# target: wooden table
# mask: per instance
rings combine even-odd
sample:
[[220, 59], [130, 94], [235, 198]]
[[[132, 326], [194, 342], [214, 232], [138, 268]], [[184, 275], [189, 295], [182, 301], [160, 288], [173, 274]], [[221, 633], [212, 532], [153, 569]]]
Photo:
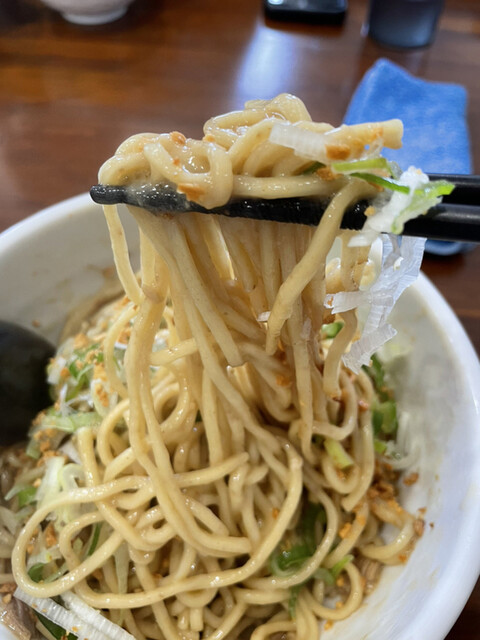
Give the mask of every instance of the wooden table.
[[[347, 20], [342, 28], [265, 22], [259, 0], [136, 0], [123, 19], [105, 26], [83, 27], [70, 24], [36, 0], [9, 0], [0, 4], [0, 154], [1, 230], [44, 207], [88, 189], [96, 180], [97, 169], [123, 139], [134, 132], [179, 130], [190, 136], [200, 136], [202, 123], [211, 115], [238, 108], [251, 97], [270, 97], [286, 90], [303, 98], [315, 118], [340, 125], [351, 95], [363, 74], [379, 57], [386, 56], [414, 73], [430, 80], [460, 82], [469, 90], [469, 119], [474, 165], [480, 172], [480, 9], [476, 0], [447, 0], [435, 43], [427, 49], [404, 51], [385, 50], [361, 34], [366, 11], [365, 0], [351, 0]], [[480, 270], [480, 249], [448, 259], [425, 257], [423, 268], [456, 311], [480, 354], [480, 301], [477, 280]], [[472, 640], [480, 634], [480, 588], [478, 584], [462, 615], [447, 638], [451, 640]]]

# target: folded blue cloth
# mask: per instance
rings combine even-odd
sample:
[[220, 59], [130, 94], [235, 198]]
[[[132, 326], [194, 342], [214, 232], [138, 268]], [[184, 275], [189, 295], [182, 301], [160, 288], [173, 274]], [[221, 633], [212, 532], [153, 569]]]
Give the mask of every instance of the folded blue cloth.
[[[414, 77], [402, 68], [386, 59], [379, 59], [366, 73], [353, 95], [343, 122], [349, 124], [398, 118], [403, 121], [405, 129], [402, 150], [385, 149], [383, 153], [388, 159], [396, 161], [403, 170], [414, 164], [427, 173], [452, 173], [467, 174], [472, 172], [469, 135], [466, 115], [467, 105], [467, 93], [464, 87], [454, 84], [427, 81]], [[452, 243], [428, 241], [426, 250], [444, 255], [455, 253], [471, 246], [463, 243]]]

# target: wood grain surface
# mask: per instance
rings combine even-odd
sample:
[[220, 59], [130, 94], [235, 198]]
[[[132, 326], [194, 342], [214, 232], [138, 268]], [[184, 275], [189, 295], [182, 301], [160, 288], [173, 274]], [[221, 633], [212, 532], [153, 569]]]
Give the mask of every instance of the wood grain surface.
[[[367, 11], [366, 0], [351, 0], [346, 21], [341, 27], [275, 23], [264, 19], [261, 0], [135, 0], [124, 17], [108, 25], [87, 27], [71, 24], [37, 0], [7, 0], [0, 4], [0, 231], [44, 207], [87, 190], [95, 182], [98, 168], [126, 136], [136, 132], [179, 130], [190, 136], [200, 136], [202, 123], [211, 115], [241, 107], [245, 100], [256, 97], [267, 98], [285, 91], [300, 95], [315, 118], [339, 125], [353, 92], [365, 71], [380, 57], [387, 57], [417, 75], [430, 80], [462, 83], [469, 92], [468, 114], [474, 169], [480, 171], [480, 4], [475, 0], [447, 0], [434, 44], [426, 49], [386, 50], [365, 36], [363, 27]], [[480, 354], [480, 248], [451, 258], [425, 257], [423, 268], [454, 309]], [[479, 583], [447, 640], [473, 640], [480, 637], [480, 585]]]

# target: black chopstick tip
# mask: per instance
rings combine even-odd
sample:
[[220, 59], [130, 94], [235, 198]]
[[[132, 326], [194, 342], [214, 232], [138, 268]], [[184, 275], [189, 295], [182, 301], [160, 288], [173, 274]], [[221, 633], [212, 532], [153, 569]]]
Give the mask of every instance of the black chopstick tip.
[[124, 201], [125, 193], [125, 188], [122, 186], [115, 186], [98, 184], [92, 186], [90, 190], [90, 196], [95, 203], [103, 205], [110, 205], [117, 204]]

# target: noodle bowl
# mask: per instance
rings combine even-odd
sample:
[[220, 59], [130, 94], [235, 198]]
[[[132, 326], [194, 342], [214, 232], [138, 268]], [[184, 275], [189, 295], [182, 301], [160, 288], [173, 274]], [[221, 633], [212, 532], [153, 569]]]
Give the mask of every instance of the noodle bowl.
[[[58, 353], [70, 367], [75, 362], [76, 375], [52, 371], [60, 413], [67, 401], [67, 417], [97, 413], [91, 425], [79, 425], [60, 462], [43, 462], [49, 470], [55, 463], [62, 467], [64, 486], [41, 495], [12, 552], [14, 577], [27, 599], [63, 596], [67, 609], [74, 610], [75, 599], [70, 602], [72, 588], [82, 603], [103, 611], [136, 638], [275, 637], [275, 634], [294, 633], [297, 638], [312, 638], [318, 633], [318, 620], [335, 621], [348, 617], [362, 603], [368, 567], [405, 562], [422, 530], [421, 521], [398, 505], [391, 465], [376, 453], [371, 411], [380, 391], [366, 370], [354, 375], [343, 366], [341, 358], [358, 329], [355, 312], [347, 311], [336, 318], [323, 306], [326, 294], [356, 291], [368, 271], [368, 250], [349, 246], [350, 233], [343, 233], [341, 261], [327, 268], [327, 253], [339, 232], [340, 217], [349, 202], [372, 193], [372, 186], [357, 180], [339, 178], [328, 214], [315, 231], [300, 226], [239, 221], [190, 214], [177, 219], [162, 216], [156, 219], [138, 209], [131, 210], [141, 228], [141, 275], [139, 280], [130, 265], [118, 214], [112, 209], [106, 211], [120, 278], [127, 296], [107, 307]], [[229, 180], [224, 151], [208, 156], [208, 171], [202, 171], [203, 149], [194, 144], [187, 148], [198, 182], [176, 182], [211, 207], [228, 199], [240, 183], [251, 195], [267, 165], [279, 183], [278, 166], [287, 166], [288, 189], [301, 196], [307, 182], [301, 177], [303, 166], [290, 152], [274, 160], [261, 136], [249, 133], [261, 121], [234, 124], [221, 119], [217, 144], [231, 150], [231, 130], [241, 131], [240, 141], [250, 137], [259, 145], [263, 164], [248, 146], [231, 164], [233, 177], [246, 175], [245, 180]], [[137, 145], [145, 149], [145, 137], [134, 138], [119, 150], [129, 160], [123, 169], [128, 179], [179, 179], [174, 161], [147, 165]], [[33, 579], [31, 558], [41, 537], [46, 546], [61, 554], [44, 564], [40, 582]], [[92, 364], [89, 396], [61, 396], [72, 375], [77, 384], [84, 364]], [[103, 169], [101, 178], [108, 183], [119, 181], [119, 167], [126, 158], [118, 157]], [[389, 542], [381, 541], [382, 522], [397, 530]], [[325, 328], [340, 320], [344, 324], [333, 338]], [[48, 547], [46, 530], [50, 526], [58, 540]], [[52, 439], [51, 432], [31, 439], [42, 442]], [[170, 136], [168, 144], [183, 145], [181, 138]], [[46, 430], [43, 416], [34, 435]], [[215, 127], [207, 125], [207, 136], [215, 136]], [[48, 488], [43, 475], [38, 491]], [[163, 158], [165, 146], [154, 142]], [[219, 180], [220, 190], [207, 188]]]

